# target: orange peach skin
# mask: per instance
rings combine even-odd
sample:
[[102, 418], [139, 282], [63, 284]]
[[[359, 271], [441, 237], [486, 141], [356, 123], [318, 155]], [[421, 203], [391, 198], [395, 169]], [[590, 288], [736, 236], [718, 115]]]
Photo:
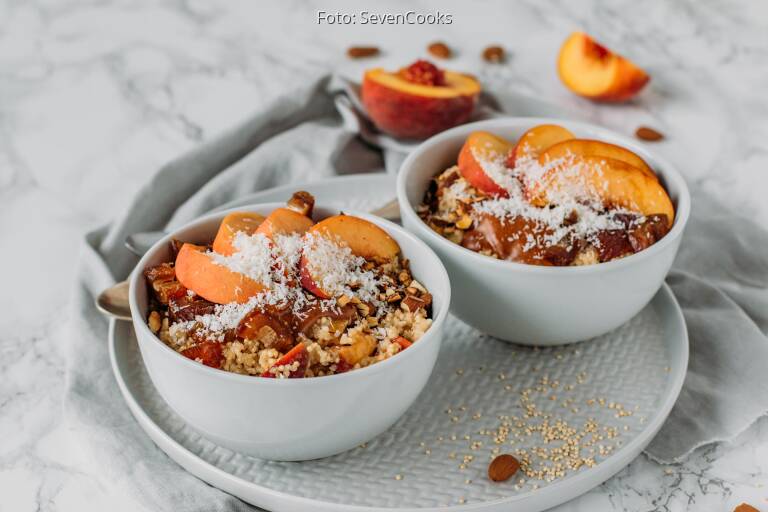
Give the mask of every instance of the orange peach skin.
[[560, 50], [557, 67], [561, 80], [572, 92], [593, 100], [609, 102], [622, 102], [631, 99], [651, 80], [648, 74], [629, 60], [602, 46], [585, 33], [575, 32], [565, 41]]
[[[430, 86], [411, 83], [381, 69], [367, 71], [364, 77], [361, 91], [362, 101], [369, 116], [379, 129], [394, 136], [404, 138], [423, 139], [469, 120], [475, 107], [480, 90], [480, 84], [471, 77], [445, 71], [447, 86]], [[451, 86], [461, 80], [462, 87]]]
[[467, 138], [459, 154], [458, 165], [461, 175], [474, 187], [482, 192], [493, 196], [508, 197], [508, 191], [495, 182], [491, 177], [486, 174], [480, 162], [475, 158], [475, 154], [479, 154], [483, 157], [505, 161], [513, 148], [512, 144], [504, 139], [488, 132], [478, 131], [470, 134]]
[[175, 265], [176, 277], [184, 286], [209, 301], [219, 304], [225, 304], [233, 302], [242, 303], [247, 302], [249, 298], [258, 294], [267, 289], [264, 285], [214, 262], [204, 247], [186, 243], [184, 243], [177, 256]]
[[[649, 177], [639, 169], [619, 160], [602, 157], [578, 157], [583, 164], [579, 168], [579, 173], [575, 175], [561, 172], [560, 168], [554, 167], [542, 178], [532, 190], [532, 203], [542, 206], [548, 204], [550, 194], [565, 189], [573, 189], [574, 180], [597, 194], [606, 206], [620, 207], [646, 215], [663, 214], [667, 216], [669, 227], [674, 221], [674, 207], [666, 191], [656, 178]], [[540, 156], [540, 161], [545, 162], [547, 157], [546, 152]]]
[[250, 212], [232, 212], [225, 217], [222, 221], [212, 246], [213, 250], [218, 253], [223, 255], [228, 256], [234, 253], [235, 249], [233, 245], [234, 239], [238, 232], [243, 232], [248, 235], [254, 234], [260, 225], [266, 218], [261, 214]]
[[314, 223], [310, 218], [289, 208], [278, 208], [269, 214], [256, 230], [257, 233], [262, 233], [270, 239], [277, 235], [281, 235], [302, 234], [311, 228]]
[[556, 159], [560, 157], [564, 157], [570, 154], [588, 157], [590, 156], [611, 158], [625, 162], [639, 169], [650, 178], [657, 179], [656, 174], [644, 160], [637, 154], [627, 149], [620, 146], [597, 140], [581, 139], [572, 139], [553, 145], [546, 149], [546, 153], [550, 159]]
[[517, 159], [526, 156], [537, 158], [542, 151], [555, 144], [571, 139], [575, 137], [570, 131], [563, 127], [558, 125], [545, 124], [536, 126], [525, 132], [518, 140], [508, 159], [507, 164], [509, 167], [513, 168]]

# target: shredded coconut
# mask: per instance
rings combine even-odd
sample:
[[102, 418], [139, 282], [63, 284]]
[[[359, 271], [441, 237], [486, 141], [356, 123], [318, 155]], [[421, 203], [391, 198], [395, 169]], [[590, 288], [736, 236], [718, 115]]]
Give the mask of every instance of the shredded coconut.
[[[602, 165], [591, 163], [587, 170], [585, 163], [573, 155], [569, 155], [543, 163], [526, 154], [516, 160], [514, 169], [505, 168], [505, 189], [510, 196], [489, 199], [474, 203], [472, 213], [475, 220], [486, 214], [505, 221], [520, 217], [534, 221], [537, 227], [535, 236], [527, 233], [525, 249], [529, 250], [537, 245], [552, 246], [564, 240], [583, 239], [599, 244], [594, 235], [601, 231], [626, 228], [621, 219], [622, 214], [637, 218], [636, 222], [641, 222], [645, 219], [637, 213], [623, 208], [616, 208], [606, 211], [603, 207], [599, 193], [594, 186], [603, 181], [592, 177], [602, 175]], [[524, 195], [522, 182], [530, 190], [536, 188], [547, 176], [551, 176], [550, 170], [557, 173], [556, 187], [548, 183], [547, 190], [548, 206], [540, 207], [534, 206]]]

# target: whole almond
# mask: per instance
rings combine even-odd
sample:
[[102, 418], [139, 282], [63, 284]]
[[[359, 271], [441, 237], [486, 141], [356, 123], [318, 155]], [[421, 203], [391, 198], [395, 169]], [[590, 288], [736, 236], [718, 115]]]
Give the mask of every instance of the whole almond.
[[488, 468], [488, 475], [491, 480], [495, 482], [500, 482], [505, 481], [512, 477], [520, 468], [520, 463], [515, 457], [509, 454], [502, 454], [493, 459]]
[[427, 51], [433, 56], [438, 58], [447, 59], [452, 56], [452, 52], [450, 48], [446, 44], [442, 42], [434, 42], [428, 46]]
[[644, 126], [638, 127], [635, 133], [636, 137], [642, 140], [647, 141], [658, 141], [663, 139], [664, 135], [654, 129]]
[[348, 49], [347, 52], [348, 57], [355, 59], [360, 58], [370, 57], [378, 55], [380, 52], [379, 48], [374, 46], [353, 46]]
[[504, 49], [500, 46], [489, 46], [482, 52], [483, 59], [489, 62], [498, 63], [503, 61], [505, 57], [505, 53]]

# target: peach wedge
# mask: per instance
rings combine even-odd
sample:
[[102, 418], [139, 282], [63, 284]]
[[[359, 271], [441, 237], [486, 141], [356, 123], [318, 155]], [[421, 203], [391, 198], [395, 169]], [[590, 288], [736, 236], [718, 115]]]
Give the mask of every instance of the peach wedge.
[[266, 289], [265, 285], [249, 278], [243, 274], [235, 272], [222, 265], [215, 263], [204, 247], [186, 243], [181, 248], [177, 256], [175, 266], [176, 277], [182, 285], [209, 301], [219, 304], [226, 304], [232, 302], [242, 303], [247, 302], [249, 298], [258, 294]]
[[568, 89], [577, 94], [590, 99], [609, 102], [621, 102], [631, 99], [651, 80], [648, 74], [629, 60], [615, 53], [598, 43], [585, 33], [575, 32], [565, 41], [560, 50], [557, 66], [559, 76]]
[[514, 168], [516, 160], [525, 156], [533, 158], [537, 158], [542, 151], [554, 145], [567, 140], [574, 139], [575, 135], [562, 126], [550, 124], [545, 124], [536, 126], [526, 131], [518, 140], [514, 148], [509, 155], [507, 162], [508, 167]]
[[622, 161], [637, 168], [649, 177], [657, 179], [656, 174], [644, 160], [635, 153], [623, 147], [602, 141], [585, 139], [572, 139], [558, 143], [547, 148], [544, 152], [550, 160], [553, 160], [570, 155], [575, 155], [587, 157], [604, 157]]
[[473, 187], [486, 194], [501, 197], [508, 197], [508, 191], [496, 180], [503, 181], [504, 175], [498, 175], [507, 172], [506, 163], [513, 148], [512, 144], [507, 140], [485, 131], [475, 131], [468, 136], [458, 156], [458, 166], [461, 174]]
[[[546, 205], [562, 191], [572, 194], [574, 190], [582, 190], [584, 195], [599, 198], [605, 206], [625, 208], [646, 215], [665, 214], [670, 227], [674, 221], [674, 208], [666, 191], [655, 177], [650, 177], [637, 168], [623, 161], [604, 157], [577, 157], [577, 162], [569, 162], [569, 167], [554, 167], [545, 174], [532, 191], [532, 203], [539, 205]], [[546, 153], [540, 156], [540, 162], [544, 163], [547, 157]]]
[[248, 235], [254, 234], [265, 219], [265, 216], [252, 212], [232, 212], [225, 217], [222, 221], [212, 246], [213, 250], [218, 253], [227, 256], [232, 254], [236, 251], [233, 245], [235, 236], [238, 232], [242, 232]]
[[[348, 246], [353, 254], [374, 262], [383, 263], [392, 261], [400, 252], [400, 248], [396, 241], [392, 238], [382, 229], [373, 223], [357, 217], [344, 215], [338, 215], [323, 220], [312, 227], [308, 232]], [[321, 288], [319, 276], [312, 274], [311, 267], [316, 269], [323, 265], [313, 265], [309, 258], [309, 254], [304, 254], [300, 260], [299, 266], [300, 274], [300, 281], [303, 288], [320, 298], [325, 299], [331, 298], [331, 293]]]
[[256, 230], [257, 233], [262, 233], [270, 239], [277, 235], [282, 235], [303, 234], [312, 227], [314, 223], [311, 218], [290, 208], [278, 208], [269, 214]]

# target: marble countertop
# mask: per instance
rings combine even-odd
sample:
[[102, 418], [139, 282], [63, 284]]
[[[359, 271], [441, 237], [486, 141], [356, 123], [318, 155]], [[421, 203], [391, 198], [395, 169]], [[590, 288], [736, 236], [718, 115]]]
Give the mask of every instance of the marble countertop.
[[[656, 128], [668, 137], [655, 148], [678, 165], [691, 182], [697, 182], [732, 206], [768, 226], [768, 102], [768, 3], [752, 1], [621, 1], [388, 2], [387, 12], [449, 12], [454, 23], [440, 26], [317, 25], [318, 10], [357, 12], [366, 9], [359, 3], [292, 1], [280, 2], [176, 0], [35, 0], [24, 2], [0, 1], [0, 236], [5, 249], [0, 274], [6, 292], [0, 295], [0, 474], [0, 511], [55, 510], [144, 510], [135, 497], [128, 495], [121, 484], [101, 478], [99, 469], [68, 437], [72, 426], [61, 422], [68, 307], [82, 234], [116, 216], [161, 164], [222, 130], [311, 75], [330, 69], [355, 77], [372, 64], [394, 67], [423, 53], [427, 42], [443, 39], [458, 52], [451, 66], [476, 73], [486, 83], [538, 96], [568, 112], [629, 134], [641, 123]], [[615, 477], [560, 510], [730, 510], [743, 500], [768, 511], [768, 419], [763, 418], [731, 442], [702, 447], [681, 464], [661, 466], [642, 456]], [[566, 34], [581, 28], [644, 65], [654, 80], [638, 100], [624, 106], [597, 106], [568, 94], [555, 76], [554, 55]], [[344, 51], [351, 44], [374, 44], [385, 50], [381, 58], [349, 62]], [[510, 54], [504, 65], [484, 64], [478, 56], [484, 45], [501, 43]]]

